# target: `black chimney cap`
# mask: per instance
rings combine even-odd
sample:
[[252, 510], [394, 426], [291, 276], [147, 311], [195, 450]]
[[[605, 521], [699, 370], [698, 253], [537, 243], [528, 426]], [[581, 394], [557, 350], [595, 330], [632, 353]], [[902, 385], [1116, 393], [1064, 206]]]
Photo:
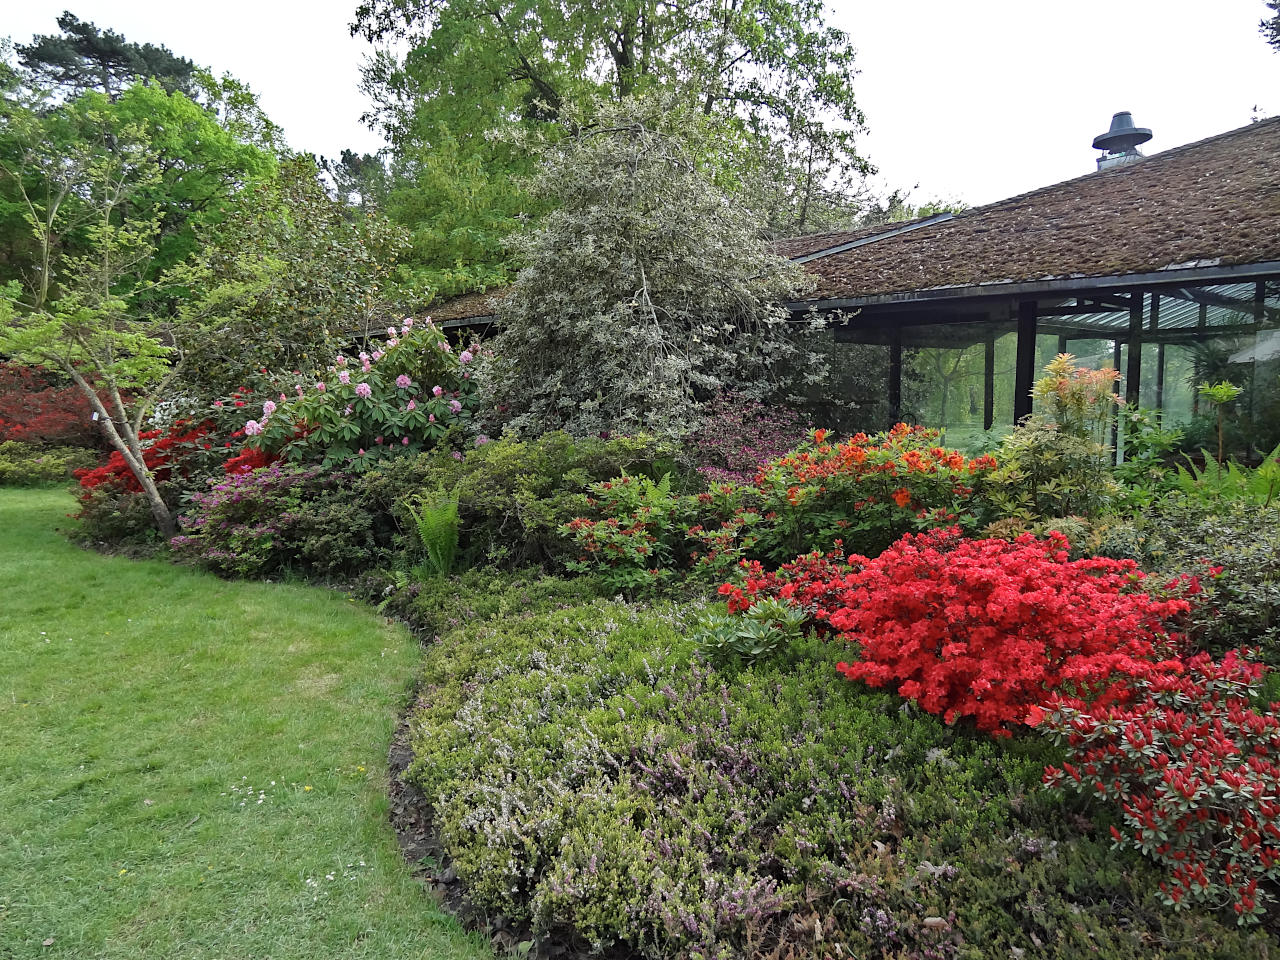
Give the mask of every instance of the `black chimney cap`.
[[1093, 148], [1115, 153], [1123, 153], [1133, 149], [1138, 145], [1149, 141], [1153, 135], [1151, 129], [1135, 127], [1130, 111], [1122, 111], [1114, 114], [1108, 131], [1093, 138]]

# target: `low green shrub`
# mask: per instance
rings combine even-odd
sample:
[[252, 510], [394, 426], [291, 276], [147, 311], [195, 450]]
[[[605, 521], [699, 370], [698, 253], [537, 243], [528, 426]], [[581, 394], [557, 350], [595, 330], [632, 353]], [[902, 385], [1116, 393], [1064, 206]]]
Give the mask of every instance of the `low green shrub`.
[[1142, 566], [1157, 572], [1170, 574], [1219, 566], [1222, 572], [1207, 582], [1208, 602], [1198, 607], [1187, 633], [1201, 648], [1216, 655], [1238, 646], [1261, 646], [1264, 661], [1280, 666], [1280, 502], [1266, 507], [1244, 501], [1211, 502], [1177, 496], [1166, 498], [1134, 522]]
[[403, 505], [424, 490], [451, 489], [458, 500], [461, 562], [463, 566], [495, 565], [516, 570], [534, 563], [556, 570], [572, 555], [572, 545], [558, 527], [585, 511], [589, 485], [626, 473], [657, 479], [673, 469], [673, 450], [662, 442], [646, 437], [595, 438], [575, 439], [564, 433], [551, 433], [532, 440], [499, 439], [477, 447], [456, 458], [446, 452], [393, 462], [360, 479], [360, 488], [370, 504], [398, 518], [405, 530], [414, 526]]
[[257, 577], [287, 573], [327, 580], [347, 580], [388, 560], [393, 532], [390, 519], [369, 508], [348, 474], [276, 464], [249, 473], [224, 477], [206, 492], [194, 495], [191, 506], [180, 520], [183, 533], [171, 541], [176, 556], [226, 576]]
[[[137, 557], [149, 556], [163, 550], [165, 546], [145, 494], [110, 484], [102, 484], [82, 491], [78, 499], [79, 509], [74, 518], [77, 522], [70, 538], [81, 545], [105, 552]], [[177, 484], [163, 482], [158, 485], [161, 494], [172, 511], [178, 508], [181, 492]]]
[[61, 446], [46, 446], [15, 441], [0, 442], [0, 486], [35, 486], [69, 481], [76, 469], [90, 469], [98, 464], [99, 452], [81, 447]]
[[501, 617], [535, 615], [579, 605], [600, 598], [605, 592], [596, 580], [585, 577], [566, 579], [544, 575], [538, 567], [512, 572], [489, 568], [472, 568], [452, 577], [417, 579], [403, 575], [388, 582], [385, 577], [372, 578], [362, 584], [364, 597], [378, 601], [380, 611], [405, 622], [420, 636], [437, 636], [463, 626]]
[[1261, 955], [1270, 941], [1203, 914], [1174, 914], [1161, 907], [1156, 871], [1135, 854], [1111, 851], [1110, 836], [1079, 817], [1080, 800], [1052, 796], [1037, 788], [1044, 763], [1061, 757], [1036, 737], [1001, 743], [968, 737], [886, 695], [845, 682], [834, 667], [839, 652], [814, 639], [800, 641], [792, 657], [723, 675], [694, 658], [697, 608], [599, 603], [542, 614], [485, 620], [454, 631], [428, 652], [413, 724], [416, 757], [409, 774], [433, 802], [437, 829], [473, 904], [531, 927], [533, 939], [640, 957], [741, 958], [788, 957], [939, 958], [1222, 958]]

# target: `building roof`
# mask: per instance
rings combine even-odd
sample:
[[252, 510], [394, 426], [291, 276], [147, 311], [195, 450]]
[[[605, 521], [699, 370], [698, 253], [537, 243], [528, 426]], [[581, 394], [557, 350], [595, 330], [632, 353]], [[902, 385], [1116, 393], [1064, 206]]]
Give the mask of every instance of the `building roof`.
[[[844, 232], [825, 233], [776, 241], [775, 251], [804, 265], [817, 282], [806, 302], [875, 300], [913, 293], [997, 293], [1011, 286], [1092, 277], [1120, 277], [1198, 268], [1206, 271], [1238, 265], [1280, 262], [1280, 116], [1119, 166], [961, 212]], [[438, 322], [456, 324], [465, 320], [491, 317], [506, 290], [500, 288], [445, 300], [428, 311]]]
[[814, 239], [832, 253], [813, 255], [804, 265], [818, 279], [810, 301], [869, 298], [920, 291], [990, 287], [1070, 278], [1123, 276], [1194, 267], [1219, 267], [1280, 261], [1280, 118], [1273, 118], [1127, 164], [1094, 173], [902, 231], [840, 251], [842, 242], [867, 240], [865, 231]]

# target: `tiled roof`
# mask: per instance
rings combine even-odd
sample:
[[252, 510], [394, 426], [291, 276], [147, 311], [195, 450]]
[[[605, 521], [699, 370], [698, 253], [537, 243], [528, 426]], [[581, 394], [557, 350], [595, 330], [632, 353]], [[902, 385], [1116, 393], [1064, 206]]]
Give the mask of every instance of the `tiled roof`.
[[[1125, 165], [1094, 173], [931, 222], [923, 220], [776, 241], [774, 250], [792, 259], [807, 258], [803, 266], [817, 278], [810, 300], [851, 299], [918, 291], [1071, 278], [1158, 272], [1177, 265], [1221, 266], [1280, 261], [1280, 118], [1272, 118]], [[439, 322], [492, 316], [505, 291], [500, 288], [446, 300], [427, 311]], [[825, 256], [821, 252], [880, 235], [880, 239]]]
[[[1222, 266], [1280, 261], [1280, 118], [1273, 118], [1125, 165], [1098, 172], [986, 206], [970, 209], [946, 220], [842, 252], [809, 260], [804, 267], [818, 278], [812, 300], [858, 298], [914, 291], [1080, 277], [1113, 276], [1161, 271], [1177, 265]], [[820, 241], [825, 249], [841, 243], [828, 236]]]

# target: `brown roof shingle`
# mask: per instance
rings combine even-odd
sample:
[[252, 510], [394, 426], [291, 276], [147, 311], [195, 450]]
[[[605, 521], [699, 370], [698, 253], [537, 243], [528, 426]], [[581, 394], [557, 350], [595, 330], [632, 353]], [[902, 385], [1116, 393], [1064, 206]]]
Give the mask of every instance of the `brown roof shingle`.
[[1095, 173], [961, 213], [948, 220], [806, 262], [806, 269], [818, 277], [813, 300], [858, 298], [932, 289], [1036, 281], [1054, 278], [1121, 275], [1159, 271], [1177, 264], [1231, 265], [1280, 261], [1280, 118], [1273, 118], [1119, 167]]

